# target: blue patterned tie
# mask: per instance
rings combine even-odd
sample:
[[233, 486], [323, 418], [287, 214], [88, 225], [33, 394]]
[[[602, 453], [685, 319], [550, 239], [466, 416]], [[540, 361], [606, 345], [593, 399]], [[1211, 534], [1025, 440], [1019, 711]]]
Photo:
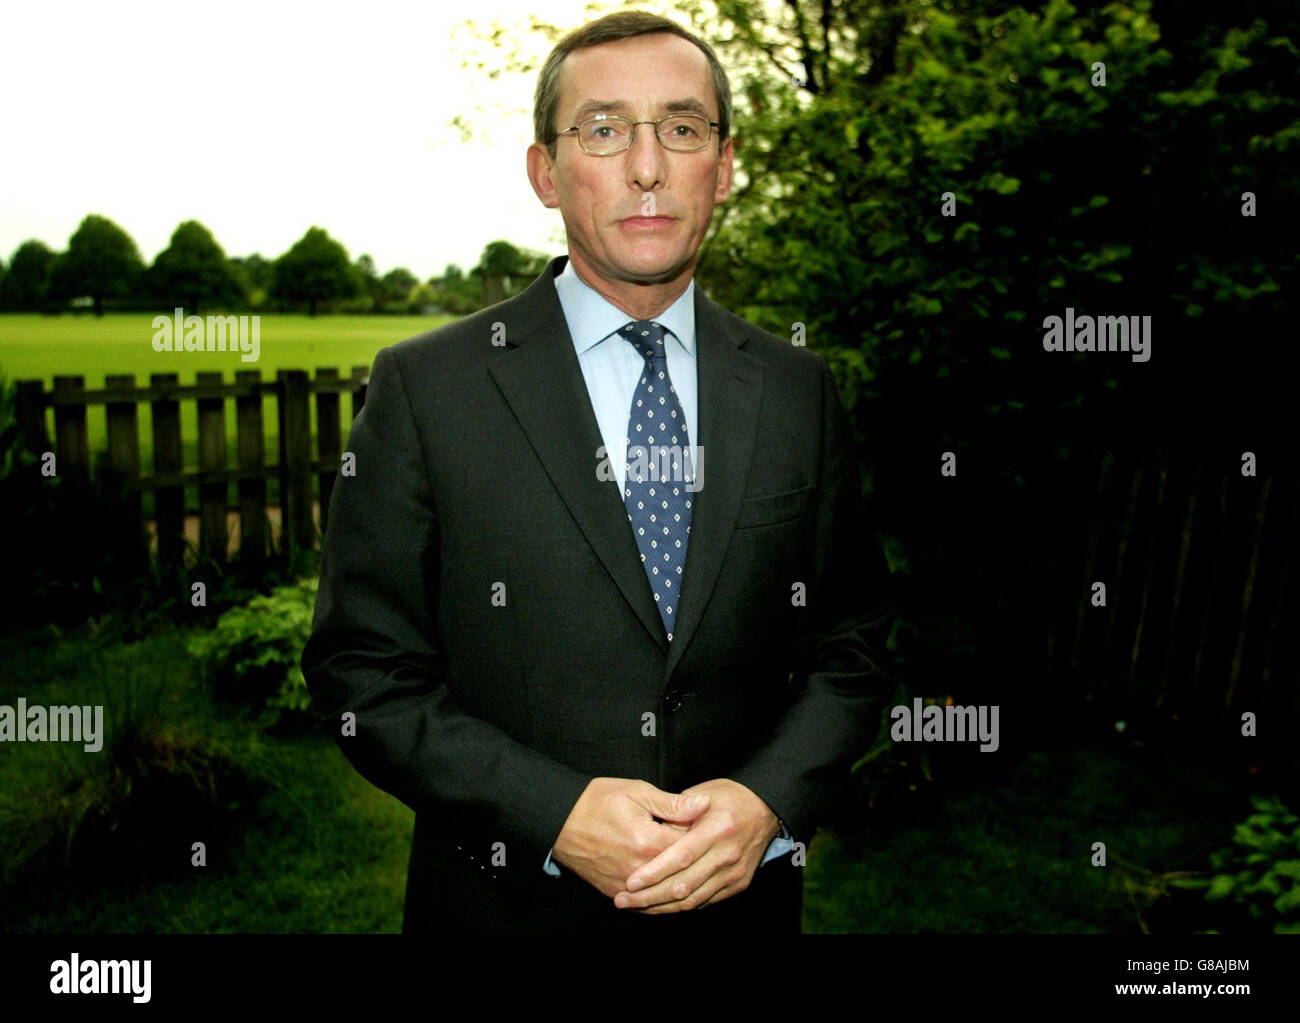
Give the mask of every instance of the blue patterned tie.
[[675, 614], [680, 596], [691, 523], [692, 493], [685, 485], [694, 481], [687, 423], [667, 369], [664, 327], [653, 321], [634, 321], [621, 328], [620, 333], [647, 361], [634, 395], [630, 412], [624, 493], [626, 507], [651, 588], [666, 630], [668, 642], [672, 642]]

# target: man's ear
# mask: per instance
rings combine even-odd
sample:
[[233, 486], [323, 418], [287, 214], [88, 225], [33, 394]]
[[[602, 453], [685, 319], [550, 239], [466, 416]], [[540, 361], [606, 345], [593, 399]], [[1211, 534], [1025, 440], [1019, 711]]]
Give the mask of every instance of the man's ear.
[[528, 147], [526, 155], [527, 172], [532, 188], [546, 208], [559, 208], [559, 194], [553, 180], [555, 162], [545, 145], [535, 142]]
[[715, 205], [720, 205], [729, 197], [732, 187], [734, 170], [732, 138], [728, 137], [724, 144], [719, 157], [719, 167], [717, 187], [715, 191]]

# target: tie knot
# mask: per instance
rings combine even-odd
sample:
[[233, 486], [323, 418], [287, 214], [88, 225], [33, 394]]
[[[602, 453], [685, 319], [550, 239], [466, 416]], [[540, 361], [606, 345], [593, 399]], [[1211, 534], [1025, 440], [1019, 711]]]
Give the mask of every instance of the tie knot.
[[659, 359], [666, 359], [666, 352], [664, 346], [665, 328], [656, 321], [645, 320], [631, 322], [620, 328], [619, 334], [626, 340], [633, 344], [644, 358], [652, 360]]

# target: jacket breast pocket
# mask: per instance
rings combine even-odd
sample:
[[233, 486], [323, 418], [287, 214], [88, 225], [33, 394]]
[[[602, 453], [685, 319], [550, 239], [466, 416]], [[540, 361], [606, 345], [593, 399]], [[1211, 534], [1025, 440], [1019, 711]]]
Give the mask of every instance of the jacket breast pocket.
[[814, 486], [808, 486], [772, 495], [761, 495], [744, 500], [740, 503], [736, 529], [775, 524], [800, 518], [811, 509]]

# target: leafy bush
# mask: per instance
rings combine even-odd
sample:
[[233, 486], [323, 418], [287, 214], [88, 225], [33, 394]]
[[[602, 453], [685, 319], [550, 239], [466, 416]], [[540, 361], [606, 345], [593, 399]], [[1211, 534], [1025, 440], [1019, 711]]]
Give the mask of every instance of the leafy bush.
[[213, 696], [259, 707], [261, 724], [268, 727], [279, 723], [283, 715], [305, 718], [311, 699], [300, 666], [301, 653], [309, 636], [318, 583], [317, 577], [309, 577], [273, 590], [223, 614], [212, 631], [193, 637], [188, 644], [189, 652], [196, 658], [207, 681], [213, 686]]
[[1207, 886], [1206, 899], [1212, 902], [1228, 901], [1245, 912], [1251, 920], [1266, 925], [1271, 921], [1273, 933], [1300, 934], [1300, 820], [1286, 808], [1278, 798], [1253, 796], [1251, 802], [1257, 812], [1235, 827], [1233, 845], [1211, 855], [1211, 863], [1217, 873], [1202, 885]]

